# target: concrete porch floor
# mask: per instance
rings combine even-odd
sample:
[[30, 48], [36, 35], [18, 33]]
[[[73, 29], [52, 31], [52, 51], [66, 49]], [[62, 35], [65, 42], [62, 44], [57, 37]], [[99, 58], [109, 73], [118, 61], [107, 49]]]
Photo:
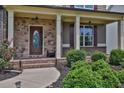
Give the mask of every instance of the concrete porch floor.
[[21, 88], [42, 88], [46, 87], [54, 82], [59, 78], [60, 74], [58, 70], [54, 67], [48, 67], [50, 68], [46, 68], [30, 69], [24, 69], [22, 74], [21, 74], [17, 76], [6, 80], [0, 81], [0, 88], [16, 88], [16, 87], [15, 83], [19, 81], [21, 81]]

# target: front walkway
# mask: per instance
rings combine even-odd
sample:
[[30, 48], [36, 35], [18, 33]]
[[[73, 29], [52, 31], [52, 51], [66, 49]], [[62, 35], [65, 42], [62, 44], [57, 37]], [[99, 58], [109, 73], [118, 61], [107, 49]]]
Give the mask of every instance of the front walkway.
[[0, 88], [16, 88], [16, 87], [15, 83], [19, 81], [21, 81], [21, 87], [24, 88], [41, 88], [46, 87], [54, 82], [59, 78], [60, 74], [58, 70], [54, 67], [49, 67], [51, 68], [46, 68], [30, 69], [24, 69], [22, 74], [20, 74], [20, 75], [13, 78], [8, 79], [6, 80], [0, 81]]

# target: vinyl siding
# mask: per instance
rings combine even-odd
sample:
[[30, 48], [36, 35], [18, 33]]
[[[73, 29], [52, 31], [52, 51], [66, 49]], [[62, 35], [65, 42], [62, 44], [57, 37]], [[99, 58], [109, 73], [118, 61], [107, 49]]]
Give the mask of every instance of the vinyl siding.
[[[106, 35], [107, 33], [107, 41], [106, 39], [107, 43], [107, 53], [110, 54], [111, 50], [114, 49], [118, 48], [118, 23], [116, 22], [114, 23], [108, 24], [106, 27], [107, 31]], [[110, 6], [110, 7], [108, 11], [119, 12], [123, 12], [124, 14], [124, 5], [114, 5]]]

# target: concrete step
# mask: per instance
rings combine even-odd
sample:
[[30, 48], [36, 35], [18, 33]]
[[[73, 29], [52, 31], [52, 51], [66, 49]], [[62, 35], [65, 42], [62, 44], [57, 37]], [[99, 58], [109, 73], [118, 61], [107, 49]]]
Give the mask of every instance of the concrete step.
[[39, 68], [50, 67], [54, 67], [55, 65], [55, 63], [41, 63], [37, 64], [24, 64], [22, 65], [23, 69], [32, 68]]
[[[24, 69], [31, 68], [35, 68], [48, 67], [54, 67], [56, 63], [57, 59], [56, 61], [56, 58], [42, 58], [38, 59], [28, 59], [16, 60], [12, 60], [10, 66], [11, 68], [16, 69], [20, 69], [20, 63], [21, 63], [21, 68]], [[20, 61], [21, 61], [21, 62], [20, 62]]]

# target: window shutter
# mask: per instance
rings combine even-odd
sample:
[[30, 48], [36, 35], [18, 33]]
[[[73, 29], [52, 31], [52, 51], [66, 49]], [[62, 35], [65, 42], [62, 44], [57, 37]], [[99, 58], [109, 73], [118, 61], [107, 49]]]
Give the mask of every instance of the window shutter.
[[70, 27], [70, 33], [69, 31], [70, 35], [70, 48], [74, 48], [74, 24], [71, 24]]
[[74, 8], [74, 5], [70, 5], [70, 8]]
[[94, 9], [96, 12], [97, 9], [97, 5], [94, 5]]
[[94, 47], [97, 47], [97, 26], [94, 26]]

